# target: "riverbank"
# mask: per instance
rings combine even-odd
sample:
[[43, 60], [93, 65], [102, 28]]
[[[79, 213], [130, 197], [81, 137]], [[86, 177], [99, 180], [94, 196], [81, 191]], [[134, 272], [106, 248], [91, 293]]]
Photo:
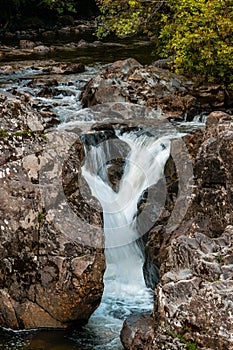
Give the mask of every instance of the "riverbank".
[[[180, 207], [174, 206], [179, 192], [177, 186], [177, 172], [171, 160], [165, 177], [167, 181], [160, 186], [168, 191], [165, 207], [158, 222], [159, 226], [153, 227], [145, 242], [146, 261], [144, 267], [147, 283], [153, 285], [159, 267], [161, 280], [157, 290], [165, 294], [171, 281], [180, 296], [180, 280], [189, 285], [193, 279], [198, 283], [196, 276], [200, 271], [200, 262], [206, 270], [202, 283], [218, 294], [219, 279], [222, 287], [228, 285], [231, 289], [229, 267], [231, 259], [229, 250], [225, 249], [224, 242], [231, 242], [231, 222], [231, 152], [231, 106], [225, 106], [226, 101], [232, 101], [221, 86], [209, 85], [200, 89], [202, 95], [195, 93], [197, 87], [185, 78], [174, 75], [153, 65], [144, 66], [132, 59], [122, 60], [110, 65], [100, 65], [84, 66], [82, 61], [79, 65], [76, 61], [72, 63], [51, 61], [11, 62], [1, 64], [1, 88], [4, 92], [1, 105], [6, 107], [2, 108], [1, 138], [3, 153], [2, 178], [5, 198], [14, 198], [14, 213], [8, 212], [9, 203], [2, 207], [1, 223], [2, 237], [8, 237], [2, 243], [5, 259], [2, 263], [1, 285], [8, 289], [10, 299], [3, 293], [5, 309], [9, 308], [11, 298], [19, 316], [12, 319], [18, 328], [27, 328], [28, 317], [24, 312], [25, 304], [37, 322], [45, 320], [36, 316], [34, 310], [39, 308], [34, 297], [38, 298], [42, 313], [47, 309], [46, 320], [50, 326], [68, 325], [72, 317], [83, 318], [76, 312], [72, 300], [86, 293], [85, 282], [95, 295], [95, 304], [86, 306], [85, 322], [100, 301], [104, 266], [103, 251], [87, 250], [81, 245], [68, 242], [70, 237], [60, 236], [53, 226], [54, 221], [58, 230], [65, 222], [63, 201], [56, 193], [46, 197], [50, 201], [41, 203], [38, 191], [39, 180], [48, 185], [49, 179], [40, 175], [50, 174], [52, 179], [56, 178], [55, 157], [60, 158], [72, 139], [72, 129], [79, 137], [83, 127], [91, 143], [117, 139], [117, 133], [134, 131], [139, 138], [144, 133], [151, 138], [151, 130], [148, 119], [152, 118], [153, 127], [159, 130], [161, 119], [195, 125], [195, 117], [204, 112], [203, 116], [222, 108], [219, 113], [208, 116], [206, 129], [187, 136], [188, 151], [193, 158], [195, 174], [194, 198], [187, 218], [187, 224], [195, 218], [194, 225], [190, 227], [183, 222], [182, 231], [168, 237], [163, 229], [174, 208], [179, 212]], [[76, 214], [82, 214], [95, 225], [102, 227], [102, 215], [96, 202], [85, 192], [79, 192], [77, 173], [81, 173], [80, 168], [84, 159], [82, 143], [79, 138], [71, 149], [70, 157], [62, 169], [62, 185], [69, 204]], [[103, 341], [107, 334], [113, 347], [120, 348], [114, 342], [118, 335], [121, 312], [142, 311], [133, 304], [127, 309], [125, 304], [127, 298], [116, 298], [102, 308], [113, 317], [104, 329], [102, 338], [97, 333], [94, 341], [90, 328], [84, 329], [84, 338], [76, 331], [68, 337], [74, 341], [77, 350], [84, 347], [90, 350], [96, 339]], [[184, 331], [176, 330], [177, 315], [168, 318], [161, 299], [155, 299], [152, 328], [161, 333], [156, 337], [144, 338], [144, 348], [160, 344], [171, 349], [171, 335], [165, 334], [157, 328], [156, 317], [159, 316], [165, 328], [172, 322], [172, 333]], [[44, 154], [49, 135], [62, 124], [67, 124], [68, 132], [60, 143], [51, 143], [51, 149]], [[201, 348], [208, 341], [202, 336], [207, 323], [197, 332], [195, 327], [188, 327], [184, 332], [190, 341], [197, 341]], [[190, 268], [188, 275], [179, 270], [174, 259], [182, 260], [183, 251], [187, 252], [189, 259], [195, 257], [192, 268], [184, 261], [185, 272]], [[123, 165], [117, 160], [107, 173], [112, 178], [116, 169], [118, 181]], [[154, 210], [146, 193], [140, 201], [139, 214], [145, 208]], [[209, 258], [207, 253], [206, 240], [213, 248], [211, 254], [211, 269], [207, 269]], [[185, 324], [185, 316], [191, 323], [194, 310], [190, 307], [189, 314], [177, 319]], [[189, 176], [184, 161], [182, 170], [178, 169], [179, 180], [182, 185], [182, 174]], [[41, 290], [46, 292], [47, 299], [52, 298], [53, 307], [37, 292]], [[174, 146], [172, 156], [183, 160], [178, 148]], [[60, 302], [64, 296], [67, 292], [65, 310], [60, 311]], [[196, 257], [192, 248], [199, 241], [202, 245]], [[170, 314], [173, 312], [171, 300], [167, 297], [166, 301]], [[53, 204], [58, 209], [57, 224], [53, 214]], [[221, 314], [215, 314], [225, 319], [227, 309], [221, 308]], [[177, 248], [182, 242], [186, 242], [180, 256]], [[67, 225], [65, 233], [72, 233], [74, 239], [76, 233]], [[181, 349], [179, 341], [175, 340], [175, 349]], [[219, 329], [213, 327], [212, 340]], [[127, 340], [137, 345], [138, 338]], [[223, 343], [229, 330], [227, 322]], [[113, 328], [113, 319], [117, 319], [117, 328]], [[52, 297], [56, 290], [58, 303]], [[27, 260], [27, 265], [22, 271], [23, 261]], [[144, 229], [143, 220], [137, 224]], [[91, 303], [91, 295], [84, 300]], [[94, 270], [96, 279], [90, 279]], [[201, 294], [192, 303], [202, 299]], [[42, 323], [34, 323], [35, 327], [40, 327]], [[34, 122], [39, 119], [39, 129]], [[146, 217], [151, 220], [151, 210]], [[151, 327], [146, 317], [146, 327]], [[163, 142], [161, 151], [167, 148]], [[95, 322], [90, 324], [93, 332]], [[184, 199], [180, 197], [180, 203], [184, 204]], [[187, 286], [183, 298], [189, 291]], [[14, 288], [18, 282], [21, 288]], [[132, 288], [130, 300], [134, 300], [132, 294]], [[207, 293], [204, 287], [201, 292]], [[152, 345], [151, 340], [158, 343]]]

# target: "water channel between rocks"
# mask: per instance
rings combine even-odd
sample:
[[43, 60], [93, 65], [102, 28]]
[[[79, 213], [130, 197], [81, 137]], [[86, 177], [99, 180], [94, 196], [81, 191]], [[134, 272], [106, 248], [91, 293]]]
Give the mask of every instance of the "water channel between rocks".
[[[137, 241], [141, 237], [136, 228], [135, 221], [137, 214], [137, 204], [144, 191], [159, 180], [163, 175], [164, 166], [169, 156], [170, 138], [175, 136], [168, 133], [149, 136], [145, 133], [138, 134], [131, 132], [120, 133], [116, 131], [117, 138], [128, 150], [126, 161], [118, 192], [114, 191], [106, 179], [106, 159], [111, 159], [111, 151], [102, 147], [86, 148], [86, 162], [82, 169], [82, 173], [90, 187], [93, 195], [99, 200], [103, 208], [107, 267], [104, 279], [105, 289], [101, 305], [92, 316], [87, 324], [82, 330], [62, 331], [53, 331], [49, 330], [35, 331], [10, 332], [5, 330], [0, 331], [0, 349], [9, 350], [29, 349], [34, 350], [69, 350], [74, 349], [78, 350], [101, 349], [118, 350], [122, 349], [119, 336], [123, 321], [130, 314], [140, 312], [151, 311], [153, 306], [153, 293], [146, 288], [142, 274], [143, 257]], [[0, 90], [9, 91], [13, 90], [29, 92], [32, 96], [36, 96], [37, 104], [43, 108], [50, 106], [63, 124], [64, 130], [69, 122], [81, 127], [85, 132], [94, 121], [89, 118], [88, 114], [82, 113], [82, 120], [77, 121], [77, 112], [81, 110], [79, 99], [81, 88], [89, 79], [104, 69], [103, 65], [97, 64], [87, 68], [86, 72], [78, 75], [62, 76], [57, 87], [59, 93], [55, 96], [47, 98], [38, 96], [39, 88], [30, 83], [39, 72], [27, 70], [9, 77], [2, 77]], [[189, 124], [189, 129], [198, 126], [200, 121], [196, 120], [193, 124]]]

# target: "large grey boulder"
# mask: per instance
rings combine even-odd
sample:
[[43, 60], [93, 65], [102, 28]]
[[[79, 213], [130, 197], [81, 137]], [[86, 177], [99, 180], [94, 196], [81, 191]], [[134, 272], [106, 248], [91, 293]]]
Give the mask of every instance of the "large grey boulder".
[[162, 267], [163, 274], [157, 290], [156, 310], [160, 321], [160, 327], [163, 327], [173, 334], [179, 334], [189, 340], [198, 344], [201, 348], [216, 349], [233, 349], [233, 321], [232, 317], [233, 299], [233, 273], [232, 269], [233, 255], [233, 226], [228, 226], [220, 237], [215, 239], [210, 238], [194, 230], [187, 235], [182, 235], [171, 240], [167, 258]]
[[[147, 261], [155, 262], [160, 270], [160, 281], [155, 290], [155, 298], [153, 314], [154, 337], [145, 339], [145, 335], [149, 332], [144, 329], [143, 332], [131, 333], [127, 344], [141, 341], [140, 349], [182, 349], [186, 343], [187, 348], [211, 350], [233, 349], [233, 321], [232, 317], [233, 301], [233, 276], [232, 272], [233, 264], [233, 176], [233, 121], [231, 116], [221, 111], [217, 111], [210, 114], [207, 118], [205, 129], [201, 132], [196, 132], [184, 138], [193, 163], [194, 184], [189, 208], [180, 225], [173, 231], [166, 230], [166, 222], [156, 226], [150, 231], [146, 247]], [[172, 342], [171, 338], [179, 340], [180, 344]], [[131, 324], [131, 329], [137, 326]], [[130, 349], [138, 349], [134, 346]], [[122, 336], [124, 339], [124, 328]]]
[[0, 189], [0, 326], [18, 329], [41, 327], [65, 328], [74, 323], [80, 324], [85, 323], [100, 303], [103, 290], [103, 276], [105, 265], [103, 246], [102, 220], [98, 211], [89, 206], [88, 199], [83, 198], [88, 191], [80, 174], [80, 167], [84, 157], [83, 146], [78, 136], [73, 133], [50, 133], [44, 134], [44, 126], [40, 114], [18, 99], [8, 96], [0, 95]]

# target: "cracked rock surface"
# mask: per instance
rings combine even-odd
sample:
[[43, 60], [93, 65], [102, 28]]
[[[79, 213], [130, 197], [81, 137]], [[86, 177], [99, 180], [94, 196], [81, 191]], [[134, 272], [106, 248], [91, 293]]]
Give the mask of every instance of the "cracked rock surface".
[[85, 107], [90, 107], [96, 104], [100, 104], [108, 102], [130, 102], [160, 110], [167, 115], [167, 118], [192, 120], [193, 117], [199, 114], [206, 113], [217, 110], [232, 110], [232, 91], [227, 92], [219, 85], [214, 84], [206, 86], [195, 86], [193, 82], [188, 80], [183, 76], [171, 73], [167, 70], [154, 66], [156, 65], [143, 66], [133, 58], [114, 62], [105, 72], [91, 79], [85, 86], [82, 95], [82, 105]]
[[[196, 131], [184, 138], [192, 160], [194, 177], [192, 199], [183, 220], [177, 228], [173, 231], [166, 230], [166, 224], [155, 226], [150, 232], [146, 248], [147, 260], [156, 262], [160, 270], [160, 281], [155, 290], [154, 309], [149, 321], [144, 322], [142, 316], [140, 322], [131, 319], [126, 321], [121, 336], [126, 349], [194, 349], [217, 350], [233, 349], [233, 247], [233, 176], [233, 120], [231, 116], [221, 111], [216, 111], [208, 115], [205, 128], [202, 132]], [[141, 321], [143, 326], [139, 326]]]
[[92, 205], [83, 200], [83, 192], [85, 188], [81, 191], [80, 187], [83, 181], [80, 168], [84, 158], [83, 146], [78, 136], [73, 133], [44, 133], [45, 126], [42, 117], [31, 106], [8, 94], [0, 96], [0, 256], [0, 325], [8, 328], [19, 329], [25, 329], [43, 327], [65, 328], [74, 323], [79, 324], [84, 324], [99, 305], [103, 291], [103, 276], [105, 265], [103, 246], [102, 220], [99, 212], [94, 210]]

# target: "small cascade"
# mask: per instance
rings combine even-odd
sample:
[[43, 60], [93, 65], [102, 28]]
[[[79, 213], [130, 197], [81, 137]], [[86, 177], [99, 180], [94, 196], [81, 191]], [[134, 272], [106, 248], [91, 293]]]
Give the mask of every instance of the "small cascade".
[[[115, 304], [115, 310], [118, 318], [123, 319], [133, 312], [148, 311], [152, 309], [152, 295], [150, 290], [146, 288], [144, 280], [142, 268], [143, 264], [143, 255], [137, 241], [141, 237], [136, 227], [138, 203], [144, 191], [162, 178], [165, 164], [170, 154], [170, 141], [168, 137], [159, 137], [143, 134], [138, 136], [137, 133], [131, 132], [121, 134], [116, 132], [119, 141], [128, 149], [122, 176], [119, 183], [118, 191], [114, 190], [108, 180], [107, 175], [108, 163], [116, 157], [110, 147], [114, 140], [109, 143], [105, 141], [95, 146], [90, 146], [86, 154], [86, 160], [82, 169], [82, 173], [90, 187], [93, 195], [100, 201], [103, 209], [105, 241], [105, 251], [107, 267], [104, 278], [105, 288], [104, 294], [100, 308], [96, 312], [91, 319], [102, 316], [106, 312], [114, 315], [112, 308]], [[112, 312], [108, 309], [110, 304]]]
[[144, 286], [144, 280], [142, 274], [142, 254], [138, 246], [137, 241], [140, 237], [136, 227], [136, 219], [138, 202], [141, 196], [146, 189], [157, 182], [162, 177], [165, 164], [170, 154], [170, 142], [168, 138], [159, 138], [148, 136], [144, 134], [140, 136], [132, 132], [130, 133], [118, 134], [118, 138], [128, 146], [130, 150], [126, 161], [123, 175], [121, 179], [118, 192], [115, 192], [107, 180], [107, 173], [106, 160], [111, 160], [111, 149], [106, 142], [101, 143], [95, 147], [93, 145], [87, 155], [87, 159], [82, 172], [92, 191], [92, 193], [100, 202], [103, 209], [107, 270], [105, 276], [105, 280], [118, 280], [128, 285], [140, 285]]

